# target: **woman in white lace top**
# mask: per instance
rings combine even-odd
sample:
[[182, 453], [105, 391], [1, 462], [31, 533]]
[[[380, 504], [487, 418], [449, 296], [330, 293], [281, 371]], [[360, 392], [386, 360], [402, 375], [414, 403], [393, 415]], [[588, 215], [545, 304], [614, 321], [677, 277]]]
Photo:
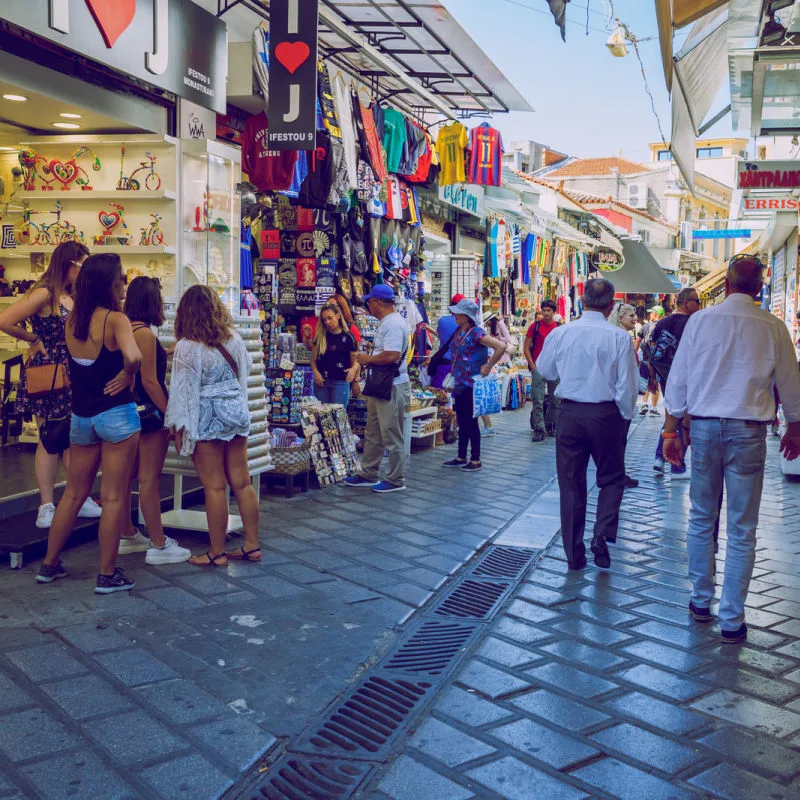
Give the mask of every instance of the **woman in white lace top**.
[[[258, 500], [251, 484], [247, 463], [247, 439], [250, 429], [247, 388], [252, 359], [241, 338], [232, 327], [232, 319], [215, 292], [207, 287], [198, 285], [188, 289], [179, 302], [175, 325], [177, 344], [175, 348], [165, 425], [174, 431], [176, 448], [181, 455], [190, 455], [204, 488], [210, 543], [209, 552], [189, 559], [191, 563], [201, 566], [226, 566], [228, 559], [260, 561], [261, 555], [258, 538]], [[227, 484], [235, 495], [243, 523], [245, 540], [244, 545], [229, 553], [224, 552], [228, 515]]]

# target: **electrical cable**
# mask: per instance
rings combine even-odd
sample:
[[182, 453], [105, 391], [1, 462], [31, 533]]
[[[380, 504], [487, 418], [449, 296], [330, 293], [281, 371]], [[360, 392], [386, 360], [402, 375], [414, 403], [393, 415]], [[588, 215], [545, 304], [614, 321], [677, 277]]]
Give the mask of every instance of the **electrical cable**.
[[[517, 0], [502, 0], [506, 3], [526, 9], [535, 13], [544, 15], [552, 19], [552, 15], [550, 11], [531, 6]], [[583, 27], [583, 23], [565, 17], [565, 21], [569, 24], [580, 25]], [[605, 34], [607, 31], [601, 29], [596, 27], [588, 26], [589, 29], [596, 32]], [[580, 6], [576, 7], [583, 9], [588, 7]], [[593, 12], [597, 14], [601, 12]]]

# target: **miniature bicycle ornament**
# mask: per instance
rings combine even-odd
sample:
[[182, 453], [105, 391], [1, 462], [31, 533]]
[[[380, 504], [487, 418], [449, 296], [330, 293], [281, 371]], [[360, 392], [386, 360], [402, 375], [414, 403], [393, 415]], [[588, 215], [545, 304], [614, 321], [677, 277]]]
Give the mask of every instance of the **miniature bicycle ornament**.
[[[136, 179], [136, 175], [140, 173], [145, 173], [142, 179], [147, 190], [152, 191], [158, 191], [161, 187], [161, 177], [155, 170], [157, 156], [147, 151], [145, 154], [147, 161], [141, 161], [139, 167], [126, 179], [129, 183], [132, 190], [139, 190], [141, 186], [140, 180]], [[120, 181], [124, 180], [121, 174]]]
[[158, 225], [162, 217], [158, 214], [150, 214], [153, 219], [148, 228], [140, 228], [141, 232], [139, 246], [153, 246], [155, 247], [163, 245], [164, 241], [163, 233]]

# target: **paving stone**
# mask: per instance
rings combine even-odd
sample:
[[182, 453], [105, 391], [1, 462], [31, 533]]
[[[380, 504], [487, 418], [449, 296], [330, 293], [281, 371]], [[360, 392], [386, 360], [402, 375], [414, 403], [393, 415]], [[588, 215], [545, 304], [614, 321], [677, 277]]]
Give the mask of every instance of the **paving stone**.
[[166, 587], [146, 590], [139, 592], [139, 595], [162, 608], [171, 612], [180, 611], [189, 611], [204, 607], [207, 604], [202, 600], [189, 592], [176, 586], [168, 586]]
[[561, 607], [564, 611], [586, 617], [592, 620], [609, 625], [623, 625], [635, 621], [636, 617], [628, 613], [604, 606], [599, 604], [581, 600], [576, 600]]
[[553, 624], [553, 628], [558, 631], [582, 638], [601, 646], [612, 646], [629, 640], [633, 637], [628, 633], [611, 629], [580, 619], [567, 619]]
[[526, 688], [530, 688], [530, 683], [519, 678], [476, 660], [470, 660], [458, 675], [457, 680], [468, 687], [473, 688], [492, 699]]
[[492, 729], [488, 733], [519, 751], [546, 763], [556, 769], [563, 770], [597, 755], [597, 750], [571, 737], [553, 730], [529, 719], [523, 719]]
[[167, 718], [176, 723], [185, 723], [194, 722], [204, 718], [218, 716], [230, 713], [230, 709], [224, 704], [204, 692], [188, 680], [174, 680], [135, 688], [134, 692]]
[[19, 761], [47, 755], [77, 746], [81, 743], [78, 737], [54, 717], [42, 709], [38, 708], [4, 715], [0, 727], [0, 750], [12, 761]]
[[507, 637], [523, 644], [531, 644], [552, 637], [553, 633], [550, 631], [506, 616], [502, 616], [493, 624], [492, 629], [493, 633]]
[[[47, 644], [53, 641], [53, 637], [33, 627], [0, 627], [0, 650], [39, 644]], [[21, 621], [13, 617], [14, 607], [4, 607], [0, 611], [6, 613], [0, 613], [0, 623], [11, 622], [15, 625], [22, 625]], [[5, 571], [4, 576], [5, 581], [9, 573]]]
[[191, 727], [187, 732], [198, 738], [211, 750], [226, 760], [238, 771], [245, 771], [259, 758], [277, 744], [277, 739], [271, 734], [244, 718], [229, 716], [227, 718]]
[[704, 745], [717, 751], [727, 760], [735, 761], [763, 773], [773, 773], [788, 779], [795, 777], [800, 773], [800, 754], [796, 749], [785, 747], [762, 735], [758, 735], [729, 726], [724, 726], [698, 741]]
[[572, 773], [574, 777], [622, 800], [643, 800], [690, 800], [695, 797], [694, 793], [680, 788], [673, 784], [611, 758], [607, 758], [579, 769]]
[[618, 688], [618, 684], [605, 679], [562, 664], [553, 663], [527, 670], [527, 674], [539, 682], [545, 683], [584, 698], [592, 698]]
[[546, 690], [538, 690], [512, 699], [513, 704], [525, 712], [545, 719], [563, 728], [577, 732], [609, 720], [607, 715], [586, 705], [585, 701], [577, 702], [563, 697]]
[[675, 648], [648, 640], [632, 643], [621, 648], [622, 652], [634, 657], [661, 665], [667, 665], [678, 672], [688, 672], [707, 664], [705, 660], [697, 656]]
[[47, 644], [15, 650], [7, 651], [4, 656], [10, 661], [33, 682], [39, 682], [59, 678], [63, 678], [87, 672], [86, 668], [78, 661], [69, 654], [64, 646], [54, 639]]
[[706, 723], [703, 717], [691, 711], [676, 707], [666, 702], [648, 696], [638, 692], [634, 692], [611, 700], [605, 704], [606, 708], [642, 721], [650, 727], [662, 730], [677, 735], [685, 735], [701, 727]]
[[[554, 778], [512, 757], [507, 757], [469, 771], [465, 774], [507, 800], [531, 800], [533, 787], [537, 795], [548, 800], [576, 800], [587, 797], [584, 791]], [[431, 800], [437, 800], [436, 797], [431, 796]], [[408, 800], [412, 800], [412, 796], [407, 796]]]
[[692, 627], [688, 620], [688, 615], [684, 609], [682, 612], [684, 628], [658, 621], [649, 621], [629, 629], [637, 634], [659, 640], [684, 649], [692, 649], [709, 641], [710, 634], [707, 628]]
[[242, 579], [242, 582], [246, 584], [255, 591], [274, 598], [292, 597], [309, 591], [309, 587], [295, 584], [273, 575], [264, 575], [259, 577]]
[[20, 768], [21, 773], [33, 784], [39, 794], [36, 796], [49, 800], [64, 800], [71, 797], [77, 800], [84, 800], [88, 798], [103, 798], [103, 800], [141, 800], [141, 794], [135, 790], [117, 774], [108, 769], [96, 755], [89, 753], [80, 753], [60, 755], [26, 765]]
[[609, 651], [587, 645], [571, 639], [565, 639], [549, 644], [540, 645], [539, 649], [560, 658], [600, 670], [610, 669], [620, 664], [625, 663], [625, 659]]
[[154, 789], [172, 800], [197, 800], [201, 797], [218, 797], [234, 782], [200, 755], [192, 755], [179, 758], [142, 770], [140, 774]]
[[703, 760], [705, 755], [698, 747], [691, 748], [627, 723], [623, 723], [594, 734], [590, 737], [603, 746], [623, 754], [650, 767], [654, 767], [671, 775], [676, 774]]
[[419, 729], [411, 741], [410, 746], [419, 749], [427, 755], [443, 763], [452, 768], [481, 757], [488, 756], [494, 752], [494, 748], [489, 745], [462, 732], [453, 727], [435, 719], [428, 719]]
[[116, 678], [128, 686], [133, 686], [180, 677], [174, 670], [146, 651], [141, 649], [133, 649], [113, 652], [95, 656], [95, 661]]
[[490, 703], [473, 693], [450, 685], [442, 694], [434, 709], [469, 726], [476, 727], [493, 722], [511, 715], [510, 711], [501, 706]]
[[506, 608], [506, 613], [519, 618], [532, 622], [541, 622], [553, 619], [560, 616], [558, 613], [520, 599], [516, 599]]
[[130, 639], [122, 635], [113, 627], [94, 624], [87, 624], [61, 628], [58, 634], [75, 647], [88, 653], [95, 653], [107, 650], [114, 650], [130, 646]]
[[775, 703], [783, 703], [800, 694], [800, 686], [786, 680], [771, 679], [739, 667], [726, 666], [713, 669], [700, 676], [718, 687], [723, 687], [736, 691], [755, 695], [764, 700]]
[[537, 604], [545, 606], [550, 606], [570, 601], [572, 599], [570, 595], [533, 584], [528, 583], [521, 586], [517, 591], [516, 596]]
[[542, 656], [532, 651], [521, 648], [491, 636], [486, 638], [478, 651], [478, 655], [508, 667], [517, 667], [542, 660]]
[[615, 607], [623, 607], [640, 602], [640, 598], [636, 596], [623, 593], [607, 587], [590, 584], [591, 585], [581, 586], [575, 594], [589, 601], [605, 603]]
[[393, 800], [465, 800], [473, 796], [473, 792], [436, 773], [403, 754], [396, 760], [390, 770], [380, 782], [379, 789]]
[[462, 565], [463, 561], [458, 559], [438, 554], [440, 555], [430, 555], [415, 559], [416, 563], [429, 568], [440, 571], [447, 574], [451, 574]]
[[725, 800], [740, 800], [744, 798], [769, 798], [769, 800], [797, 800], [797, 790], [789, 787], [782, 787], [775, 783], [759, 777], [737, 767], [726, 764], [720, 764], [705, 772], [690, 779], [690, 783], [713, 793], [715, 797], [725, 798]]
[[713, 686], [707, 685], [691, 680], [684, 675], [680, 676], [669, 673], [646, 664], [639, 664], [635, 666], [618, 672], [615, 676], [635, 684], [656, 693], [668, 696], [680, 702], [687, 702], [713, 690]]
[[119, 692], [111, 683], [96, 675], [87, 675], [56, 682], [44, 684], [41, 688], [65, 711], [75, 719], [84, 719], [94, 716], [122, 711], [131, 707], [131, 701]]
[[406, 580], [418, 583], [430, 589], [435, 590], [446, 582], [447, 576], [435, 571], [420, 567], [407, 569], [400, 572], [399, 576]]
[[693, 703], [691, 707], [710, 715], [758, 731], [779, 737], [788, 735], [800, 730], [800, 714], [768, 703], [726, 690], [720, 690]]
[[292, 581], [304, 584], [311, 584], [318, 583], [330, 580], [330, 576], [309, 567], [299, 564], [282, 564], [274, 567], [273, 570], [280, 575]]
[[[744, 646], [735, 646], [717, 644], [702, 653], [706, 656], [712, 656], [744, 666], [756, 669], [775, 676], [779, 675], [797, 666], [797, 661], [784, 655], [779, 655], [762, 651], [753, 647], [751, 642]], [[750, 630], [747, 636], [751, 636]]]
[[175, 752], [188, 749], [189, 743], [173, 735], [163, 726], [143, 711], [137, 710], [130, 713], [116, 714], [112, 716], [87, 723], [85, 727], [86, 732], [111, 754], [115, 760], [122, 764], [131, 765], [157, 758], [164, 758]]
[[0, 672], [0, 712], [4, 712], [11, 709], [36, 703], [35, 699], [9, 678]]
[[411, 583], [403, 582], [384, 586], [380, 591], [384, 594], [420, 609], [433, 596], [432, 592]]

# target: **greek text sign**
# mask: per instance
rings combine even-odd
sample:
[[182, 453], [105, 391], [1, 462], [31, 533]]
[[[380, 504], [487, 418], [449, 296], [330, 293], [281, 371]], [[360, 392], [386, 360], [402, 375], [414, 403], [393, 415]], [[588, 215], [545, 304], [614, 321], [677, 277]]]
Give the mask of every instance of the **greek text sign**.
[[737, 189], [793, 189], [800, 188], [800, 161], [788, 161], [770, 160], [762, 161], [744, 162], [739, 169], [737, 177]]

